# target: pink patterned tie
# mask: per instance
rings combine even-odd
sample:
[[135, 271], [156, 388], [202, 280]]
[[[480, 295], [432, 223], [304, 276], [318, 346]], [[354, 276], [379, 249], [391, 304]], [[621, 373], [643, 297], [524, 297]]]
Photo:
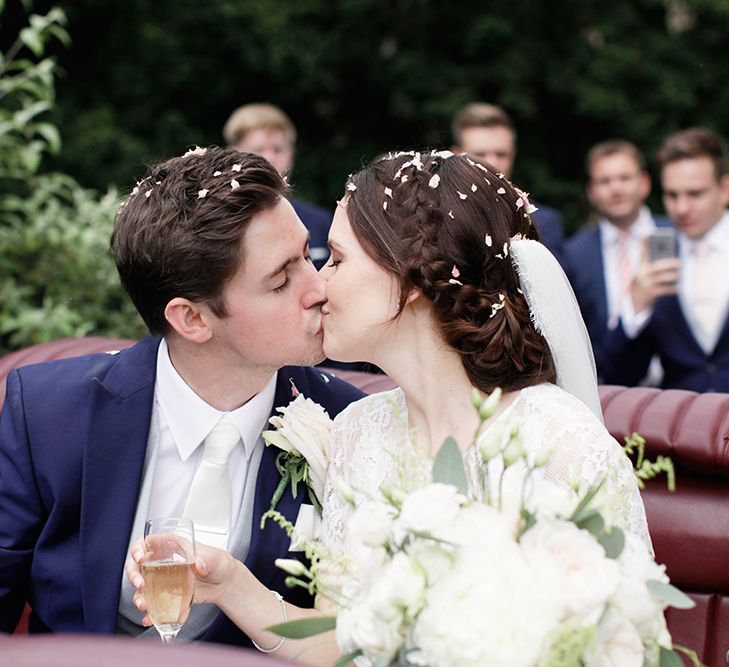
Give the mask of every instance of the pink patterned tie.
[[634, 275], [633, 274], [633, 265], [630, 256], [628, 244], [629, 244], [630, 234], [628, 230], [620, 230], [617, 245], [618, 273], [620, 284], [621, 295], [627, 293], [630, 289]]

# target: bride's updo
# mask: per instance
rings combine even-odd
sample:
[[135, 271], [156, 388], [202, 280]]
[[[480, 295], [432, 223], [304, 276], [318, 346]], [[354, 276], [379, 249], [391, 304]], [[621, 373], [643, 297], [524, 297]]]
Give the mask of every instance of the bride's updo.
[[510, 256], [510, 240], [516, 236], [540, 240], [532, 220], [527, 196], [485, 164], [468, 156], [435, 151], [419, 153], [400, 153], [379, 159], [350, 177], [346, 186], [348, 218], [361, 247], [383, 268], [398, 277], [403, 305], [412, 287], [418, 289], [432, 304], [434, 317], [446, 342], [459, 352], [471, 384], [486, 393], [500, 386], [505, 392], [556, 380], [553, 360], [545, 339], [535, 329]]

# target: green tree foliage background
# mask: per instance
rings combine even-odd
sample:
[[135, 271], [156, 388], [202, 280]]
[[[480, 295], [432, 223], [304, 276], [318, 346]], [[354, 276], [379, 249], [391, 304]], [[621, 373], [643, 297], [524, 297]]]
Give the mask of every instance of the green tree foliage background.
[[724, 66], [729, 39], [729, 0], [519, 0], [470, 3], [427, 0], [158, 0], [62, 0], [74, 44], [57, 55], [66, 75], [59, 87], [58, 119], [66, 142], [59, 165], [89, 187], [105, 188], [110, 181], [126, 189], [145, 162], [181, 152], [187, 144], [221, 143], [221, 128], [232, 108], [251, 101], [271, 101], [288, 110], [299, 130], [299, 150], [293, 180], [305, 198], [331, 207], [341, 190], [345, 175], [380, 152], [396, 147], [450, 145], [449, 119], [460, 106], [476, 99], [500, 104], [516, 117], [520, 149], [514, 177], [540, 200], [562, 209], [572, 230], [585, 219], [583, 159], [593, 142], [617, 135], [635, 142], [650, 156], [668, 133], [691, 124], [707, 125], [729, 136], [729, 68]]

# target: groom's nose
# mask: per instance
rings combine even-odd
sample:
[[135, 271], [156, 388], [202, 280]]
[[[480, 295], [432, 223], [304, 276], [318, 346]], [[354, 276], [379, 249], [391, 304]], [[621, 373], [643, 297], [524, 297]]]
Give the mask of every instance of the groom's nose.
[[324, 278], [316, 269], [313, 265], [309, 265], [307, 278], [308, 282], [302, 306], [306, 309], [319, 306], [326, 300], [326, 282]]

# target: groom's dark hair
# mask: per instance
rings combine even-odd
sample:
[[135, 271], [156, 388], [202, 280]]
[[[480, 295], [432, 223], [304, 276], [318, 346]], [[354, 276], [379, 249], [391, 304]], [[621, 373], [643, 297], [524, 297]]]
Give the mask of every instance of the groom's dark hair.
[[191, 150], [182, 157], [174, 157], [151, 166], [119, 208], [110, 243], [122, 283], [150, 331], [163, 336], [170, 329], [164, 315], [166, 305], [175, 297], [183, 297], [195, 302], [206, 302], [216, 316], [223, 317], [228, 313], [222, 295], [224, 287], [241, 265], [244, 233], [252, 217], [275, 206], [288, 192], [287, 185], [272, 165], [260, 156], [231, 149], [211, 147]]

